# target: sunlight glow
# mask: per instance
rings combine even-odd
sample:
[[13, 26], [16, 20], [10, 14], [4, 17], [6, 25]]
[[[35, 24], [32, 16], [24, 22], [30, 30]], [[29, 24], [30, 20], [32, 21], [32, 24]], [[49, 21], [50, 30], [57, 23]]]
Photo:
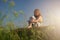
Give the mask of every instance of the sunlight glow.
[[51, 25], [52, 24], [56, 26], [60, 26], [60, 8], [58, 7], [54, 7], [56, 8], [52, 7], [50, 10], [49, 8], [49, 10], [48, 14], [49, 12], [48, 16], [49, 18], [48, 19]]

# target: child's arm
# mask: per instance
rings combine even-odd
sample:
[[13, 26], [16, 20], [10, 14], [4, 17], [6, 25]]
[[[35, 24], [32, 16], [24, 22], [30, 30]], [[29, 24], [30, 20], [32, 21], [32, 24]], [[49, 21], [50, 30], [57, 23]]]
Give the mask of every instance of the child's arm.
[[41, 15], [39, 19], [38, 17], [38, 19], [33, 21], [34, 22], [40, 22], [40, 24], [43, 20]]

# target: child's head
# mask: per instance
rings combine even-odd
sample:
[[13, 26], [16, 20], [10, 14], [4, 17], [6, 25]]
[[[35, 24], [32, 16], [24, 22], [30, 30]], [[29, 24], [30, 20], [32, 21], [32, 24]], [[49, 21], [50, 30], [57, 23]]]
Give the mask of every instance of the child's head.
[[35, 17], [39, 17], [40, 15], [40, 10], [39, 9], [35, 9], [34, 11], [34, 15]]

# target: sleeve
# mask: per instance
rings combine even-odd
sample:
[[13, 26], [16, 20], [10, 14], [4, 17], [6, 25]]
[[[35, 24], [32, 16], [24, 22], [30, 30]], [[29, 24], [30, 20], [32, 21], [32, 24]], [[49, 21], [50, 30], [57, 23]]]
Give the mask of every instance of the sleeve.
[[35, 19], [36, 19], [33, 15], [31, 18], [30, 16], [30, 20]]
[[32, 19], [33, 21], [33, 16], [31, 16], [28, 21], [31, 22]]
[[33, 16], [32, 17], [33, 19], [37, 19]]

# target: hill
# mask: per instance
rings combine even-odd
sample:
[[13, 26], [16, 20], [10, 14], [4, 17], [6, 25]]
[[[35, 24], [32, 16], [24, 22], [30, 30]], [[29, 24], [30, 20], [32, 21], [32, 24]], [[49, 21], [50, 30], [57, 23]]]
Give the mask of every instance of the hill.
[[53, 27], [49, 26], [42, 26], [44, 27], [37, 28], [35, 27], [30, 29], [24, 28], [20, 28], [12, 30], [7, 30], [1, 27], [0, 30], [0, 40], [57, 40], [55, 35], [54, 32], [55, 29]]

